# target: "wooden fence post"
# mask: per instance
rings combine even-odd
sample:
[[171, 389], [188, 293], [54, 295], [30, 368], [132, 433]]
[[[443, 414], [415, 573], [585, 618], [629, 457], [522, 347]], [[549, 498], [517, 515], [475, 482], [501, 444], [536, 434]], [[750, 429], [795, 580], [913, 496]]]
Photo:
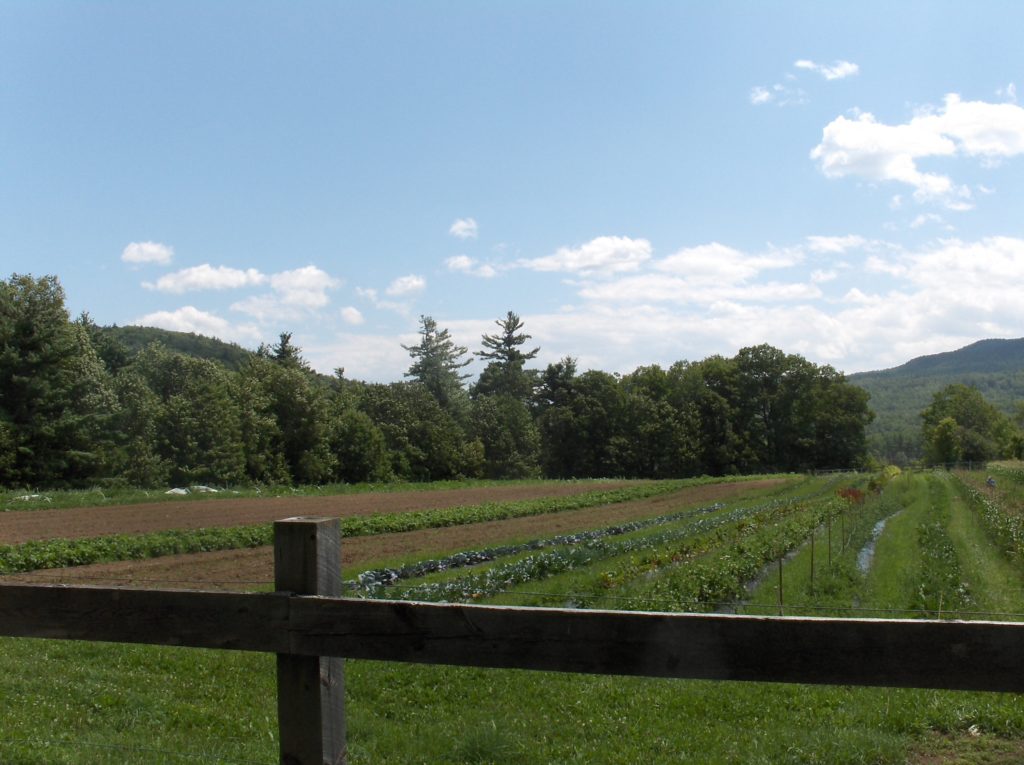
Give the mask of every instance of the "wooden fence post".
[[[338, 657], [314, 657], [277, 654], [278, 715], [281, 765], [344, 765], [347, 761], [345, 721], [343, 660]], [[341, 595], [340, 521], [336, 518], [295, 517], [274, 522], [275, 589], [280, 592], [337, 597]]]

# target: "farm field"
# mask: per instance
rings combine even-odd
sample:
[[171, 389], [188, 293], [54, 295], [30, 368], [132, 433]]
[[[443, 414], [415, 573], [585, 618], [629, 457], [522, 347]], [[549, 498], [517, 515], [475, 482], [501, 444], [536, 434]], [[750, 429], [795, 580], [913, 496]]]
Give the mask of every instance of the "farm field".
[[[518, 517], [345, 539], [345, 578], [363, 581], [362, 595], [607, 608], [825, 614], [955, 618], [1019, 618], [1024, 592], [1023, 560], [1013, 545], [1024, 480], [1011, 466], [996, 473], [998, 489], [985, 485], [986, 474], [896, 476], [876, 496], [864, 477], [797, 478], [675, 486], [659, 495]], [[354, 763], [705, 763], [1009, 763], [1024, 760], [1024, 705], [1012, 695], [635, 679], [349, 661], [346, 668], [350, 755]], [[253, 654], [45, 641], [1, 640], [0, 645], [0, 761], [7, 763], [276, 762], [273, 657]], [[271, 579], [268, 550], [257, 548], [41, 571], [32, 576], [187, 581], [258, 585]], [[480, 553], [478, 565], [462, 567], [444, 556], [461, 551]], [[781, 556], [784, 587], [780, 603], [777, 572]], [[386, 570], [391, 586], [372, 584]], [[836, 490], [857, 488], [841, 500]]]
[[43, 506], [29, 511], [10, 510], [0, 514], [0, 544], [14, 544], [31, 540], [54, 538], [80, 538], [115, 534], [139, 534], [164, 530], [238, 526], [270, 522], [282, 518], [300, 515], [346, 517], [496, 502], [566, 496], [624, 487], [625, 481], [580, 481], [564, 482], [528, 483], [427, 491], [417, 490], [368, 494], [282, 496], [261, 498], [218, 498], [205, 501], [177, 500], [98, 507], [47, 509]]

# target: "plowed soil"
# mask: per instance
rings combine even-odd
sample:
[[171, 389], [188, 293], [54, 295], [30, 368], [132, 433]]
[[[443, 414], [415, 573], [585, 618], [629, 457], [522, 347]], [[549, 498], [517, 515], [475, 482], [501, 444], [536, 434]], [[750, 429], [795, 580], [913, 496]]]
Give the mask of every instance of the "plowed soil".
[[[612, 505], [538, 516], [392, 534], [343, 539], [342, 558], [347, 570], [360, 569], [398, 559], [423, 559], [460, 550], [549, 536], [666, 514], [677, 510], [731, 500], [784, 483], [785, 479], [766, 480], [692, 487], [668, 495]], [[273, 555], [271, 546], [252, 549], [183, 555], [43, 571], [2, 578], [7, 581], [55, 582], [106, 585], [241, 590], [270, 585], [273, 580]], [[437, 506], [421, 504], [412, 509]], [[464, 498], [456, 504], [468, 504]], [[419, 493], [425, 500], [428, 493]]]
[[193, 500], [99, 507], [19, 511], [0, 513], [0, 544], [15, 544], [33, 540], [60, 538], [68, 539], [120, 534], [140, 534], [159, 531], [253, 525], [295, 516], [342, 517], [443, 508], [497, 501], [502, 502], [564, 496], [623, 487], [627, 482], [575, 482], [482, 487], [448, 490], [431, 490], [319, 496]]

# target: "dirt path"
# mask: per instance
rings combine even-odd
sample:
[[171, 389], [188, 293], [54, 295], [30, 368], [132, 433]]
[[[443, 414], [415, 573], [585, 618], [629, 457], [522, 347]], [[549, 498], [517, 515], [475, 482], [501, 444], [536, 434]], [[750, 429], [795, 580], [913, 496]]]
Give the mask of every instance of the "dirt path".
[[618, 488], [628, 484], [624, 481], [575, 482], [486, 487], [446, 490], [431, 490], [319, 496], [197, 500], [99, 507], [20, 511], [0, 513], [0, 544], [16, 544], [31, 540], [61, 538], [83, 538], [113, 534], [140, 534], [157, 531], [252, 525], [294, 516], [318, 516], [341, 517], [442, 508], [496, 501], [513, 501], [573, 495], [587, 492]]
[[[463, 549], [469, 549], [517, 540], [524, 540], [610, 525], [732, 499], [784, 483], [786, 479], [766, 480], [692, 487], [667, 495], [613, 505], [532, 517], [348, 539], [343, 542], [342, 557], [347, 570], [367, 568], [371, 565], [398, 558], [421, 559]], [[147, 560], [122, 562], [34, 572], [30, 574], [2, 577], [0, 581], [21, 581], [212, 589], [251, 589], [273, 581], [273, 550], [270, 546], [252, 549], [173, 556]]]

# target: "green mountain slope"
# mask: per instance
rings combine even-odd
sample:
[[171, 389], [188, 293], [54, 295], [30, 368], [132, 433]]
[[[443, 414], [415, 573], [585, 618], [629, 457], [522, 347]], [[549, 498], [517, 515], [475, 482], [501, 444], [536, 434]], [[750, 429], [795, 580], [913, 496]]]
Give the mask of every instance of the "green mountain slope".
[[115, 326], [97, 327], [99, 334], [123, 346], [129, 356], [133, 356], [148, 345], [154, 342], [161, 343], [170, 350], [195, 357], [216, 361], [235, 371], [254, 353], [235, 344], [200, 335], [142, 326]]
[[1012, 413], [1018, 401], [1024, 400], [1024, 338], [982, 340], [955, 351], [920, 357], [892, 369], [853, 374], [846, 377], [850, 382], [863, 388], [871, 394], [870, 405], [877, 417], [868, 430], [869, 444], [873, 453], [886, 460], [898, 462], [919, 458], [922, 452], [920, 411], [930, 404], [935, 392], [952, 383], [961, 383], [977, 388], [985, 398], [1002, 411]]

